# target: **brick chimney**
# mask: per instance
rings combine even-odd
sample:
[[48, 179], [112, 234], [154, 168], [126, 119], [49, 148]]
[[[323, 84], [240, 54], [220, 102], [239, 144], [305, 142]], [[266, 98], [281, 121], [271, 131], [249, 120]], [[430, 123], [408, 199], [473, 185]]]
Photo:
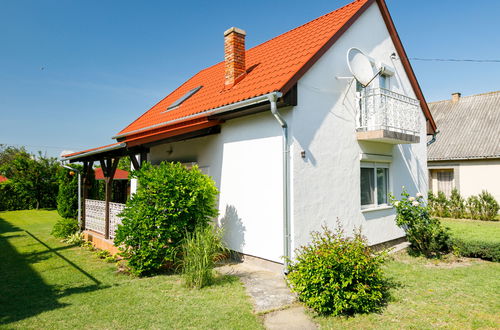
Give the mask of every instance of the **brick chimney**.
[[453, 93], [451, 95], [451, 101], [454, 103], [458, 102], [461, 96], [461, 93], [457, 92]]
[[224, 32], [225, 70], [225, 84], [227, 87], [231, 87], [243, 78], [246, 72], [245, 55], [245, 39], [246, 33], [244, 30], [234, 27], [232, 27]]

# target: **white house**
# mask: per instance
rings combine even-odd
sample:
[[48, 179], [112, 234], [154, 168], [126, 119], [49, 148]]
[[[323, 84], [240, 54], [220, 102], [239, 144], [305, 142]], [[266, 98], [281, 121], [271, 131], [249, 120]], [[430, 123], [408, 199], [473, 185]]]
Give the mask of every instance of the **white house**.
[[[71, 161], [83, 161], [87, 168], [96, 160], [100, 160], [112, 180], [114, 159], [121, 156], [138, 154], [154, 164], [167, 160], [198, 164], [203, 171], [214, 179], [220, 191], [219, 204], [220, 216], [218, 220], [226, 229], [226, 239], [230, 248], [243, 254], [283, 264], [283, 256], [293, 256], [294, 249], [309, 242], [311, 231], [320, 230], [323, 223], [334, 228], [338, 218], [347, 232], [358, 226], [373, 245], [400, 239], [406, 234], [394, 222], [395, 212], [388, 202], [387, 193], [399, 194], [403, 185], [411, 194], [428, 191], [426, 136], [435, 133], [436, 127], [383, 0], [358, 0], [246, 51], [245, 31], [233, 27], [224, 33], [224, 61], [199, 72], [115, 136], [116, 144], [65, 156]], [[346, 61], [346, 54], [351, 47], [359, 48], [370, 58], [374, 73], [383, 67], [382, 73], [365, 89], [353, 79]], [[99, 231], [107, 238], [113, 235], [113, 212], [102, 220], [107, 226]], [[86, 228], [94, 226], [97, 212], [105, 213], [106, 205], [96, 209], [94, 204], [92, 223], [86, 222]], [[136, 167], [141, 164], [132, 157]]]
[[436, 142], [429, 146], [428, 160], [429, 174], [429, 187], [435, 193], [442, 191], [448, 196], [453, 188], [457, 188], [463, 196], [478, 195], [485, 189], [492, 194], [496, 200], [500, 202], [500, 91], [496, 91], [477, 95], [463, 96], [459, 93], [452, 94], [452, 99], [429, 103], [429, 107], [439, 126], [439, 134]]

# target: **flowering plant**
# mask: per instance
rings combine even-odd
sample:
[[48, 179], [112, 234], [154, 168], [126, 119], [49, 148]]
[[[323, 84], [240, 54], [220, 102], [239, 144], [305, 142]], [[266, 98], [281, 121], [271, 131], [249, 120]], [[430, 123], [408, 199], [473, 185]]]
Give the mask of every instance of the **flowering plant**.
[[414, 197], [409, 194], [404, 187], [399, 201], [391, 193], [390, 198], [392, 204], [396, 209], [396, 223], [405, 230], [412, 251], [417, 254], [422, 254], [427, 257], [431, 257], [450, 252], [451, 248], [451, 239], [448, 230], [442, 226], [439, 220], [431, 217], [429, 211], [422, 194], [418, 194]]

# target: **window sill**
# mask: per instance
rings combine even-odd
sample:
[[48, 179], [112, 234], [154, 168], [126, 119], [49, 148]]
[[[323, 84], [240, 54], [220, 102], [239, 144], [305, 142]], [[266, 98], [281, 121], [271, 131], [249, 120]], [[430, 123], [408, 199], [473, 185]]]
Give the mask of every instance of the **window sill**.
[[385, 205], [383, 206], [373, 207], [362, 209], [361, 210], [362, 213], [369, 212], [384, 210], [392, 209], [394, 207], [390, 205]]

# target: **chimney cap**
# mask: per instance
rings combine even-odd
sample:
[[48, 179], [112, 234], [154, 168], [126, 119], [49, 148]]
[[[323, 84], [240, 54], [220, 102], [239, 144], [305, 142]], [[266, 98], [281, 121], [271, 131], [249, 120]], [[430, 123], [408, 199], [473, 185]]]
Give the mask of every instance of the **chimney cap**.
[[231, 33], [233, 32], [241, 34], [245, 36], [246, 34], [246, 32], [242, 29], [236, 27], [232, 27], [228, 29], [224, 32], [224, 36], [226, 36]]

